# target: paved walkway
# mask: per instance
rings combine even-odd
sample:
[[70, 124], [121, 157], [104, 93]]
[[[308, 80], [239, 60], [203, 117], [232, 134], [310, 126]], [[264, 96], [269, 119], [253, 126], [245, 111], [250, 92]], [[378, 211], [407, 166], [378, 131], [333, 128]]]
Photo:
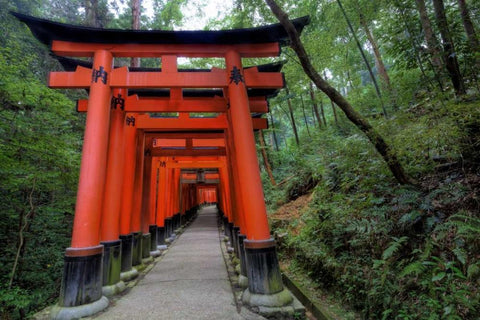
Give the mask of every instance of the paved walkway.
[[210, 320], [223, 319], [265, 319], [244, 309], [238, 314], [220, 245], [220, 240], [217, 225], [217, 210], [213, 207], [207, 207], [200, 211], [198, 218], [179, 237], [160, 260], [131, 291], [116, 301], [104, 312], [93, 318], [96, 319], [175, 319], [206, 319]]

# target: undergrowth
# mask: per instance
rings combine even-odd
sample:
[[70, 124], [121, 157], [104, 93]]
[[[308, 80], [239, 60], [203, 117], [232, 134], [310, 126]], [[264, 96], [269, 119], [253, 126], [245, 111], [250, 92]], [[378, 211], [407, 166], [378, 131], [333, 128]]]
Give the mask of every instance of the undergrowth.
[[[394, 181], [385, 164], [370, 145], [363, 135], [346, 122], [318, 131], [308, 142], [272, 154], [276, 176], [287, 181], [279, 187], [273, 187], [264, 179], [267, 203], [271, 212], [286, 202], [306, 192], [305, 185], [314, 180], [316, 184], [308, 209], [287, 222], [272, 221], [274, 231], [280, 234], [279, 250], [282, 258], [292, 260], [291, 267], [302, 270], [314, 280], [316, 284], [356, 310], [366, 319], [477, 319], [480, 312], [480, 244], [479, 161], [480, 157], [479, 138], [480, 112], [476, 100], [469, 102], [422, 102], [399, 111], [390, 119], [376, 119], [376, 125], [392, 144], [410, 174], [420, 182], [420, 187], [400, 186]], [[288, 179], [293, 171], [295, 178]]]

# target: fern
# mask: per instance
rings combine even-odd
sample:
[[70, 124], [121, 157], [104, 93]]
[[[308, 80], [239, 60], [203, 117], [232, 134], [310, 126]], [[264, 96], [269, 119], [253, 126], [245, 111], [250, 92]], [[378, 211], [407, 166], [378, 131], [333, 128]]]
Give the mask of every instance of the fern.
[[467, 254], [463, 249], [459, 248], [456, 248], [452, 250], [452, 251], [455, 255], [458, 260], [459, 261], [463, 264], [461, 265], [465, 265], [467, 258]]
[[409, 264], [400, 272], [399, 276], [402, 278], [409, 275], [413, 274], [416, 276], [417, 276], [423, 273], [425, 270], [426, 269], [424, 265], [420, 261], [416, 261]]
[[451, 216], [450, 220], [450, 224], [456, 227], [458, 235], [466, 236], [468, 238], [473, 236], [473, 237], [477, 238], [477, 236], [480, 232], [480, 218], [472, 216], [465, 215], [466, 212], [463, 211], [452, 216]]
[[392, 257], [409, 238], [405, 236], [400, 238], [393, 237], [394, 241], [390, 242], [389, 246], [385, 249], [382, 255], [382, 259], [385, 260], [386, 260]]

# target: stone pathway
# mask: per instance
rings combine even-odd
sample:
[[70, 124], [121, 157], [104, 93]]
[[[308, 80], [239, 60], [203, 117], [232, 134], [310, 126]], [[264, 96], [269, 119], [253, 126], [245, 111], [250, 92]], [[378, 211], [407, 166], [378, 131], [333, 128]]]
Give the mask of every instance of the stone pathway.
[[92, 319], [175, 319], [206, 319], [210, 320], [223, 319], [248, 319], [255, 320], [264, 318], [243, 308], [238, 313], [222, 253], [217, 223], [217, 210], [213, 207], [206, 207], [200, 211], [197, 218], [172, 245], [167, 252], [145, 276], [125, 295], [112, 303], [110, 307]]

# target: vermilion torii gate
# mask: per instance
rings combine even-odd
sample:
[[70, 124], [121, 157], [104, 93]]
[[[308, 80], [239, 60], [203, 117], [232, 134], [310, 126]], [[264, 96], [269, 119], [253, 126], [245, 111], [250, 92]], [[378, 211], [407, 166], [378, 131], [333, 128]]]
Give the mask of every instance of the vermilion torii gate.
[[[106, 307], [109, 301], [102, 294], [113, 294], [122, 290], [122, 281], [133, 277], [133, 267], [155, 252], [159, 234], [170, 236], [181, 219], [182, 209], [190, 210], [202, 200], [216, 200], [226, 217], [226, 228], [241, 262], [242, 274], [249, 284], [243, 295], [243, 301], [253, 306], [278, 307], [291, 303], [292, 297], [283, 287], [273, 240], [270, 235], [254, 140], [253, 129], [265, 127], [265, 119], [252, 118], [251, 112], [267, 112], [265, 96], [249, 97], [251, 90], [279, 89], [285, 84], [281, 72], [266, 72], [259, 67], [243, 68], [241, 57], [276, 57], [288, 37], [282, 26], [277, 24], [258, 28], [222, 31], [140, 31], [93, 29], [64, 24], [13, 13], [21, 21], [27, 24], [33, 34], [59, 56], [93, 58], [92, 68], [78, 66], [73, 72], [50, 72], [49, 86], [53, 88], [82, 88], [90, 90], [88, 101], [79, 101], [78, 110], [87, 112], [86, 124], [71, 247], [66, 249], [64, 273], [57, 317], [68, 318], [90, 315]], [[178, 70], [177, 57], [219, 57], [225, 60], [225, 69], [200, 70]], [[114, 68], [113, 61], [115, 57], [152, 57], [161, 59], [161, 70], [130, 70], [126, 67]], [[161, 134], [184, 136], [185, 150], [155, 150], [153, 142], [166, 137]], [[204, 169], [215, 168], [219, 183], [214, 187], [181, 182], [190, 180], [181, 171], [197, 169], [197, 183], [206, 181]], [[201, 133], [220, 134], [224, 144], [213, 149], [194, 148], [194, 141]], [[168, 96], [143, 97], [129, 94], [132, 90], [159, 89], [168, 90]], [[154, 118], [145, 112], [181, 112], [175, 119]], [[191, 118], [188, 112], [222, 112], [216, 118]], [[202, 97], [193, 92], [199, 89], [219, 89], [221, 95]], [[292, 21], [299, 33], [308, 22], [307, 17]]]

